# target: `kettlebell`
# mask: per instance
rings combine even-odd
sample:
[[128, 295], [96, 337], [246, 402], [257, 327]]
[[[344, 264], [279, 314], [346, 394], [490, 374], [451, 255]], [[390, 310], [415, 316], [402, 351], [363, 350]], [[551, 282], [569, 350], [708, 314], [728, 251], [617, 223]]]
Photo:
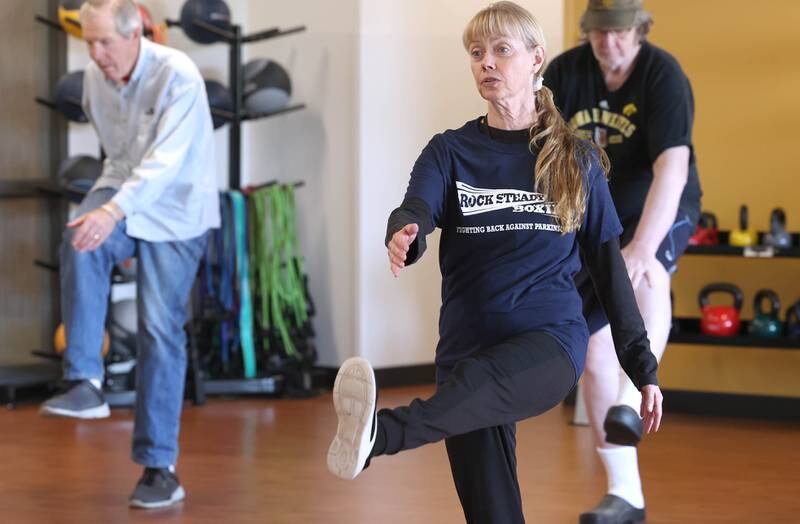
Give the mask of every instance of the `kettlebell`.
[[800, 299], [787, 309], [785, 318], [786, 322], [786, 336], [793, 339], [800, 339]]
[[745, 247], [754, 245], [756, 242], [756, 234], [748, 229], [749, 218], [748, 217], [748, 209], [746, 205], [742, 205], [740, 208], [739, 219], [739, 229], [730, 231], [729, 244], [732, 246]]
[[[773, 290], [767, 289], [762, 289], [755, 295], [753, 304], [754, 312], [754, 318], [750, 324], [749, 329], [749, 333], [755, 336], [769, 338], [776, 338], [782, 336], [782, 324], [778, 318], [780, 311], [780, 302], [778, 296]], [[765, 299], [769, 302], [769, 310], [765, 312], [762, 306]]]
[[[712, 283], [702, 288], [699, 294], [699, 303], [701, 310], [701, 321], [700, 326], [702, 334], [724, 337], [737, 335], [740, 327], [740, 316], [743, 300], [743, 295], [741, 290], [733, 284], [727, 283]], [[733, 297], [733, 305], [727, 306], [713, 306], [709, 304], [709, 295], [716, 292], [721, 292], [729, 294]]]
[[719, 243], [718, 238], [718, 224], [716, 215], [710, 212], [702, 212], [699, 218], [694, 234], [690, 237], [689, 242], [690, 245], [716, 245]]
[[785, 211], [779, 207], [772, 210], [770, 217], [770, 231], [764, 237], [764, 245], [778, 247], [791, 247], [792, 243], [791, 234], [786, 231], [786, 218]]

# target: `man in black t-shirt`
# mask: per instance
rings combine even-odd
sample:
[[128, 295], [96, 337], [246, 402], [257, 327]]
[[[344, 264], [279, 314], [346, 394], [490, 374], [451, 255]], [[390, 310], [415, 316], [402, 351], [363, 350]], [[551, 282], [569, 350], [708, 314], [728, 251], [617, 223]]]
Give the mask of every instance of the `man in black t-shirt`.
[[[590, 0], [581, 20], [581, 29], [587, 41], [557, 57], [546, 70], [544, 82], [553, 92], [557, 106], [570, 126], [585, 138], [604, 148], [610, 159], [609, 187], [624, 230], [621, 239], [622, 251], [654, 353], [659, 360], [666, 346], [671, 319], [670, 276], [676, 269], [677, 259], [685, 249], [700, 212], [700, 190], [692, 141], [694, 103], [690, 84], [677, 61], [669, 53], [645, 41], [653, 19], [643, 8], [642, 0]], [[639, 392], [626, 377], [621, 376], [607, 319], [595, 296], [592, 283], [586, 270], [575, 276], [584, 301], [584, 312], [591, 334], [582, 390], [601, 459], [608, 475], [608, 494], [597, 507], [581, 515], [581, 523], [639, 522], [646, 518], [635, 445], [641, 436]]]

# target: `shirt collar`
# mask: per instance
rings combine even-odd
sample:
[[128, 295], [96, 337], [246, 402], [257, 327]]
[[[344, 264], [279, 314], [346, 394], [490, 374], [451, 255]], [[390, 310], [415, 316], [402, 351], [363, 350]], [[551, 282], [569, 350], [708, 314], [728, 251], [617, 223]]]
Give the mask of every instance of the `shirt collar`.
[[149, 58], [152, 44], [149, 40], [142, 36], [140, 39], [140, 47], [136, 63], [127, 83], [118, 83], [112, 80], [106, 79], [106, 82], [111, 86], [118, 91], [124, 91], [127, 87], [136, 83], [143, 74], [146, 62]]
[[142, 76], [146, 61], [148, 60], [152, 44], [148, 39], [141, 35], [140, 40], [140, 47], [137, 62], [130, 77], [128, 84], [134, 83]]

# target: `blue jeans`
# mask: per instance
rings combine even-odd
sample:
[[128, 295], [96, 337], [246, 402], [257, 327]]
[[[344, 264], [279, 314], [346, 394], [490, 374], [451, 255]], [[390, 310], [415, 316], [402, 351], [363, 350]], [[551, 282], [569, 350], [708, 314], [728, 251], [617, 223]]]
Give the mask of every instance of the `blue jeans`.
[[[132, 455], [133, 461], [148, 467], [165, 467], [176, 463], [178, 452], [178, 437], [187, 362], [185, 326], [189, 296], [207, 241], [207, 235], [184, 241], [164, 242], [150, 242], [130, 237], [125, 232], [125, 224], [122, 220], [103, 244], [92, 252], [77, 252], [72, 248], [73, 230], [65, 230], [61, 250], [61, 280], [62, 312], [67, 338], [67, 347], [64, 357], [64, 378], [68, 380], [102, 379], [104, 374], [101, 348], [111, 282], [113, 265], [133, 256], [137, 256], [137, 313], [138, 317], [135, 420]], [[104, 188], [90, 192], [81, 204], [78, 213], [83, 214], [99, 207], [113, 197], [115, 189]]]

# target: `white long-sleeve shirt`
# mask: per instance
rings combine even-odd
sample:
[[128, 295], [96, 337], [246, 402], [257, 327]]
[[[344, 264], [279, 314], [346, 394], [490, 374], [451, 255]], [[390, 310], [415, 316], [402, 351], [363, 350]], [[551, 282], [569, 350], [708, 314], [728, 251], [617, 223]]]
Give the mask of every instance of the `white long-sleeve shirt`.
[[102, 174], [92, 189], [111, 187], [119, 190], [111, 200], [125, 212], [128, 236], [148, 241], [173, 241], [193, 238], [220, 224], [213, 128], [203, 79], [195, 64], [182, 52], [153, 43], [143, 38], [138, 59], [129, 81], [123, 85], [108, 80], [94, 62], [87, 67], [84, 78], [83, 104], [86, 114], [97, 132], [106, 157]]

